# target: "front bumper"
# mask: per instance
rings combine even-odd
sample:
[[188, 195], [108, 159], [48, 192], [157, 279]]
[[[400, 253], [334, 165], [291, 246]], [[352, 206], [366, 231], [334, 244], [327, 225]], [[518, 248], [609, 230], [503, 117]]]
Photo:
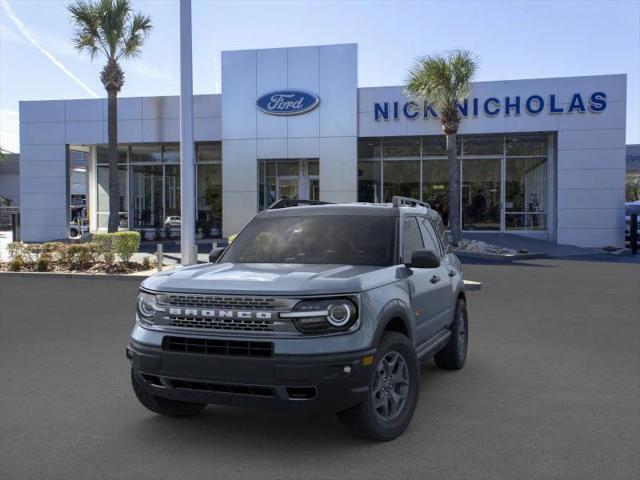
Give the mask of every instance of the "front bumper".
[[283, 407], [337, 412], [347, 409], [364, 401], [374, 364], [363, 365], [363, 358], [375, 354], [375, 349], [337, 354], [305, 355], [274, 355], [270, 357], [260, 358], [168, 351], [159, 346], [144, 345], [132, 339], [127, 348], [127, 355], [138, 383], [152, 394], [174, 400], [248, 407]]

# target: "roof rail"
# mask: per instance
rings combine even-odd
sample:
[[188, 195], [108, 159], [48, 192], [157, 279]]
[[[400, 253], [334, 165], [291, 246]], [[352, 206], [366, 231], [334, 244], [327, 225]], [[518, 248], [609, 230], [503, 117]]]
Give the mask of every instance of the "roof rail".
[[270, 209], [276, 209], [292, 207], [306, 205], [310, 206], [317, 205], [324, 205], [332, 203], [329, 202], [313, 200], [297, 199], [283, 198], [276, 201], [267, 208]]
[[407, 197], [397, 196], [392, 196], [392, 207], [399, 207], [404, 206], [411, 207], [422, 206], [427, 208], [431, 208], [429, 204], [425, 202], [415, 199]]

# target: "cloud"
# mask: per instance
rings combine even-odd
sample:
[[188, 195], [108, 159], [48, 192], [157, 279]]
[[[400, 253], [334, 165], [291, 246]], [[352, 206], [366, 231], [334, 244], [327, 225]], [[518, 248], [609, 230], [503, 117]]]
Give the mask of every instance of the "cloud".
[[43, 46], [41, 44], [21, 20], [16, 16], [11, 7], [8, 0], [0, 0], [0, 4], [6, 12], [9, 18], [24, 37], [37, 49], [42, 53], [55, 65], [61, 70], [70, 78], [94, 98], [100, 98], [100, 96], [96, 93], [77, 77], [59, 60]]
[[130, 70], [139, 76], [154, 80], [158, 80], [163, 81], [171, 85], [180, 85], [174, 72], [164, 68], [160, 68], [142, 61], [135, 60], [123, 67], [125, 71]]
[[11, 152], [19, 152], [19, 116], [18, 111], [2, 109], [0, 112], [0, 147]]

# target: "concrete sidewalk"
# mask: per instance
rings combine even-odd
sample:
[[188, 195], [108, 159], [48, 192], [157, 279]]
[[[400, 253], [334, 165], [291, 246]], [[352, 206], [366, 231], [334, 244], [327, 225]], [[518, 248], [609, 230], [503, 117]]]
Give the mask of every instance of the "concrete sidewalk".
[[538, 253], [545, 254], [553, 258], [557, 258], [574, 256], [593, 255], [602, 254], [603, 250], [599, 248], [585, 248], [567, 245], [560, 245], [553, 242], [537, 239], [511, 233], [491, 232], [478, 232], [476, 233], [466, 233], [462, 236], [466, 239], [481, 241], [497, 246], [517, 250], [525, 249], [530, 253]]

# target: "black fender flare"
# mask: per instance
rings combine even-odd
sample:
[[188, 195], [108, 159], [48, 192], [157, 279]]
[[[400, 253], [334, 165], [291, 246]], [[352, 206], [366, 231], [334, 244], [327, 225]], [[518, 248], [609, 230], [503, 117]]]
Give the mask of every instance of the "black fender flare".
[[394, 299], [387, 303], [378, 316], [378, 324], [373, 339], [373, 346], [376, 347], [379, 343], [384, 332], [391, 321], [398, 318], [403, 322], [409, 340], [413, 343], [415, 331], [413, 322], [410, 320], [411, 316], [411, 313], [408, 306], [400, 300]]

